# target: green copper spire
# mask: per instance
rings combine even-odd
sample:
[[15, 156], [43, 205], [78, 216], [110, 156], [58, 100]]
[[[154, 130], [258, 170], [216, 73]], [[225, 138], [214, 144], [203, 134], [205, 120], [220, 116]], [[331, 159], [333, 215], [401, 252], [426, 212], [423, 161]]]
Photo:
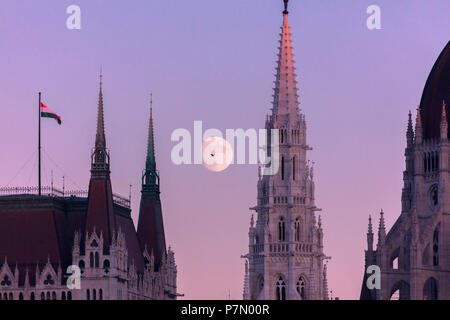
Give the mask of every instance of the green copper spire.
[[155, 151], [154, 142], [153, 122], [152, 111], [152, 94], [149, 96], [151, 97], [150, 102], [150, 117], [148, 135], [147, 150], [146, 167], [146, 171], [155, 171], [156, 169]]
[[152, 95], [151, 93], [150, 106], [150, 116], [148, 132], [147, 150], [146, 163], [145, 169], [143, 177], [143, 188], [144, 190], [146, 185], [147, 187], [159, 185], [159, 177], [156, 168], [155, 152], [154, 135], [153, 121], [152, 110], [152, 104], [153, 102]]

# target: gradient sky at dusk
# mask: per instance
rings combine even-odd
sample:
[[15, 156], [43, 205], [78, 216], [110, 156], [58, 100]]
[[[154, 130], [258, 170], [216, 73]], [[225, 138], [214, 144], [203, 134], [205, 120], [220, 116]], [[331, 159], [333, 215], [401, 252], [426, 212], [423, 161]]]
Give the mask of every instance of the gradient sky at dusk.
[[[37, 185], [37, 91], [43, 91], [43, 101], [54, 111], [62, 116], [63, 124], [60, 128], [54, 120], [43, 119], [44, 184], [49, 185], [52, 169], [55, 187], [61, 187], [62, 175], [66, 175], [66, 189], [87, 189], [90, 173], [90, 150], [94, 144], [99, 70], [103, 64], [105, 113], [107, 144], [111, 151], [112, 180], [114, 192], [127, 196], [131, 183], [133, 216], [137, 222], [141, 173], [145, 162], [149, 93], [153, 91], [157, 162], [160, 173], [166, 236], [176, 255], [179, 291], [191, 299], [242, 298], [244, 263], [240, 256], [248, 251], [249, 208], [256, 203], [257, 166], [251, 165], [231, 166], [222, 173], [213, 173], [200, 166], [174, 166], [170, 160], [172, 130], [179, 128], [193, 129], [193, 120], [203, 120], [203, 128], [261, 128], [270, 108], [282, 7], [282, 0], [167, 0], [163, 1], [49, 0], [2, 0], [0, 4], [0, 163], [0, 187]], [[450, 37], [450, 2], [446, 0], [340, 0], [290, 0], [290, 16], [302, 108], [307, 118], [309, 143], [314, 149], [308, 156], [315, 162], [316, 202], [322, 209], [326, 253], [332, 257], [329, 266], [329, 286], [334, 295], [346, 299], [358, 299], [362, 279], [368, 215], [372, 213], [378, 223], [378, 212], [384, 208], [387, 227], [399, 216], [407, 112], [416, 108], [431, 67]], [[80, 5], [82, 12], [82, 30], [66, 29], [66, 8], [72, 4]], [[381, 6], [382, 30], [368, 31], [366, 9], [371, 3]]]

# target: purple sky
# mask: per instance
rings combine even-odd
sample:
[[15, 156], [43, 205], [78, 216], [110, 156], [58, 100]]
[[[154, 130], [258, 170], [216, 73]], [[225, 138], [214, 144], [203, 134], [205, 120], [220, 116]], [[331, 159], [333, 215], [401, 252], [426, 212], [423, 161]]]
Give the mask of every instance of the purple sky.
[[[157, 161], [160, 172], [166, 235], [176, 254], [179, 291], [191, 299], [241, 298], [244, 266], [240, 256], [248, 250], [249, 208], [256, 203], [257, 167], [249, 165], [231, 166], [222, 173], [213, 173], [200, 166], [175, 166], [170, 162], [171, 134], [175, 128], [193, 129], [193, 120], [202, 120], [204, 128], [261, 128], [270, 106], [282, 8], [282, 0], [185, 1], [181, 0], [152, 1], [52, 0], [2, 0], [0, 4], [0, 100], [3, 106], [0, 116], [0, 185], [20, 186], [37, 184], [36, 156], [31, 157], [37, 148], [37, 91], [43, 91], [43, 101], [64, 120], [61, 128], [51, 119], [43, 120], [44, 184], [50, 184], [50, 173], [53, 169], [55, 187], [60, 187], [64, 173], [68, 189], [86, 189], [89, 181], [90, 149], [94, 145], [99, 69], [103, 64], [106, 135], [112, 158], [112, 179], [114, 192], [127, 196], [129, 183], [133, 184], [133, 218], [137, 219], [141, 173], [145, 159], [149, 93], [153, 90]], [[429, 72], [438, 55], [449, 39], [449, 0], [397, 0], [341, 0], [291, 0], [290, 14], [302, 108], [307, 116], [309, 144], [314, 147], [309, 158], [316, 162], [316, 202], [322, 209], [326, 253], [332, 256], [329, 266], [329, 286], [335, 296], [348, 299], [358, 298], [362, 279], [368, 214], [374, 215], [378, 226], [378, 213], [383, 207], [388, 228], [399, 215], [407, 112], [416, 108]], [[371, 3], [381, 6], [382, 30], [369, 31], [366, 27], [366, 9]], [[82, 12], [82, 30], [66, 29], [66, 8], [72, 4], [80, 5]]]

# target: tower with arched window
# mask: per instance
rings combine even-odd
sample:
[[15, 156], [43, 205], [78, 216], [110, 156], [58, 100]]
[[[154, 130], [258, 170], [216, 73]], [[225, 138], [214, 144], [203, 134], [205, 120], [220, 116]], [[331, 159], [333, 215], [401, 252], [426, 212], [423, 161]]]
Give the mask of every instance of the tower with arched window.
[[[313, 165], [307, 160], [307, 152], [312, 149], [307, 145], [305, 115], [299, 110], [298, 93], [290, 28], [288, 21], [288, 0], [285, 4], [276, 73], [272, 113], [267, 118], [265, 127], [270, 133], [273, 128], [277, 130], [279, 138], [276, 142], [279, 146], [279, 170], [273, 175], [260, 175], [257, 185], [258, 192], [257, 205], [251, 209], [256, 211], [256, 223], [252, 214], [249, 232], [249, 253], [245, 256], [248, 261], [245, 278], [244, 299], [272, 299], [285, 300], [328, 299], [326, 272], [324, 262], [327, 258], [323, 252], [323, 232], [320, 217], [316, 218], [316, 213], [321, 210], [315, 205], [315, 191]], [[267, 142], [271, 153], [276, 149], [270, 147], [271, 143]], [[268, 141], [272, 140], [269, 135]]]
[[433, 67], [425, 85], [420, 105], [417, 110], [417, 115], [414, 131], [411, 111], [408, 120], [405, 155], [406, 167], [403, 173], [402, 212], [388, 233], [385, 232], [384, 213], [381, 212], [379, 225], [377, 246], [374, 248], [371, 218], [369, 222], [369, 230], [367, 234], [368, 248], [365, 253], [365, 268], [375, 264], [381, 269], [380, 288], [369, 288], [367, 282], [369, 275], [365, 271], [361, 292], [361, 299], [450, 299], [450, 156], [448, 103], [450, 99], [450, 42], [448, 42]]

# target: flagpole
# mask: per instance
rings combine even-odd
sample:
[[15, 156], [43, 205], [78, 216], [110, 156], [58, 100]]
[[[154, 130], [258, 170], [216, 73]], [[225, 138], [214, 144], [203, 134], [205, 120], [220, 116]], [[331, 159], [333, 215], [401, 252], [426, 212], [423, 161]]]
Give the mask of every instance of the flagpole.
[[40, 197], [41, 195], [41, 92], [39, 92], [39, 98], [38, 117], [38, 193]]

